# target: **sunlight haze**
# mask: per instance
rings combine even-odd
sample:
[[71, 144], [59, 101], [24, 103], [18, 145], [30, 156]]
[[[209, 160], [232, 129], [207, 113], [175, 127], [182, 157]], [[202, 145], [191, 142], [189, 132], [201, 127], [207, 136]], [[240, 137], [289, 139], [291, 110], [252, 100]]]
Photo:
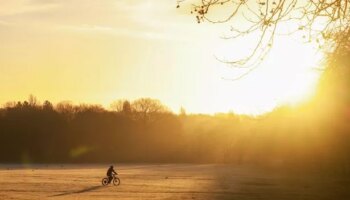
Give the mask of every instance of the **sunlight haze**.
[[178, 112], [181, 106], [191, 113], [206, 113], [231, 112], [255, 115], [270, 111], [280, 104], [295, 104], [304, 100], [312, 95], [319, 77], [318, 65], [321, 55], [313, 45], [303, 43], [294, 38], [279, 36], [271, 52], [261, 66], [239, 80], [231, 81], [245, 70], [233, 69], [215, 58], [229, 58], [246, 53], [250, 48], [241, 48], [254, 42], [247, 40], [229, 42], [219, 37], [229, 29], [228, 23], [219, 27], [209, 23], [197, 24], [194, 16], [186, 13], [187, 9], [176, 9], [176, 0], [147, 0], [143, 1], [127, 0], [86, 1], [82, 0], [63, 1], [55, 0], [50, 1], [34, 0], [2, 0], [0, 8], [0, 104], [10, 101], [26, 100], [30, 93], [37, 96], [40, 101], [49, 100], [55, 103], [65, 100], [69, 100], [75, 103], [89, 103], [100, 104], [107, 108], [116, 99], [128, 99], [132, 100], [143, 97], [148, 97], [158, 99], [171, 108], [174, 112]]

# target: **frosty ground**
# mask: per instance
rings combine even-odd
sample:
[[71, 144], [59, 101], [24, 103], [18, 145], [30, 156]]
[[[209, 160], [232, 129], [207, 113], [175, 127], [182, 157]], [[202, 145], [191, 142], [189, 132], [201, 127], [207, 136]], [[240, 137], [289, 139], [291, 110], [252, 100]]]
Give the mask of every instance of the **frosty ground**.
[[202, 200], [221, 199], [253, 200], [257, 199], [276, 200], [285, 199], [289, 200], [306, 199], [318, 200], [327, 199], [350, 199], [350, 181], [344, 178], [337, 178], [321, 174], [303, 175], [295, 173], [280, 172], [245, 166], [223, 165], [166, 164], [120, 164], [115, 166], [122, 184], [117, 186], [101, 186], [101, 180], [105, 175], [108, 165], [7, 165], [0, 165], [0, 200], [14, 199], [18, 200], [25, 199], [60, 199], [64, 200], [115, 199], [127, 200], [142, 199], [150, 199], [154, 200], [163, 199], [198, 199]]

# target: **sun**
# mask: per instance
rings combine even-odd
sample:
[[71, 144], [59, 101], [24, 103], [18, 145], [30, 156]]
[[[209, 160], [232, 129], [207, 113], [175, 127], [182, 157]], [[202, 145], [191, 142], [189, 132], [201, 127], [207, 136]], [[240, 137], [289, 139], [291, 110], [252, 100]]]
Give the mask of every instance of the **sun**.
[[[320, 61], [322, 58], [322, 53], [318, 50], [314, 44], [296, 40], [295, 38], [287, 37], [277, 37], [275, 43], [270, 52], [261, 65], [239, 80], [231, 80], [243, 73], [248, 69], [241, 69], [231, 68], [224, 63], [216, 61], [216, 72], [210, 71], [206, 74], [205, 80], [207, 82], [202, 84], [206, 89], [201, 95], [204, 100], [197, 103], [195, 112], [214, 113], [231, 111], [238, 114], [259, 115], [271, 111], [278, 106], [287, 105], [294, 105], [306, 101], [313, 95], [317, 85], [320, 74], [320, 70], [316, 70], [320, 65]], [[236, 48], [243, 44], [231, 44], [226, 41], [220, 43], [216, 42], [216, 50], [215, 54], [224, 57], [228, 58], [234, 54], [242, 55], [248, 52], [249, 48]], [[208, 61], [213, 58], [208, 57]]]

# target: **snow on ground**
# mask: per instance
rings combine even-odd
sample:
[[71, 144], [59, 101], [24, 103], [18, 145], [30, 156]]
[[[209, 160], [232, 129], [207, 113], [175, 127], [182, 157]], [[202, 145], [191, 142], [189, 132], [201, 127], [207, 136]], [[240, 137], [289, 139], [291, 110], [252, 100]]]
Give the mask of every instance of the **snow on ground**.
[[26, 200], [44, 199], [71, 200], [122, 199], [120, 200], [149, 199], [155, 200], [164, 199], [174, 200], [178, 199], [205, 200], [219, 199], [232, 200], [253, 200], [258, 199], [275, 200], [288, 200], [309, 199], [313, 200], [332, 199], [350, 199], [349, 180], [338, 179], [322, 176], [298, 176], [241, 166], [223, 165], [206, 165], [174, 164], [148, 165], [136, 164], [128, 165], [124, 164], [115, 166], [121, 180], [121, 186], [101, 186], [101, 180], [105, 175], [108, 165], [60, 165], [52, 166], [40, 165], [30, 166], [8, 165], [0, 165], [0, 200]]

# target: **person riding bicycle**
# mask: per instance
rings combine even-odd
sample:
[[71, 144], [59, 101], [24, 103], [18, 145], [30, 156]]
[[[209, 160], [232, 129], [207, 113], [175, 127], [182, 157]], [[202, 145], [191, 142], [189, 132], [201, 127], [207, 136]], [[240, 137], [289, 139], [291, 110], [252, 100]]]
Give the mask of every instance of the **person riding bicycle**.
[[113, 174], [117, 174], [115, 175], [119, 174], [114, 170], [114, 166], [112, 165], [111, 165], [108, 170], [107, 173], [108, 179], [108, 183], [112, 183], [111, 182], [113, 179]]

